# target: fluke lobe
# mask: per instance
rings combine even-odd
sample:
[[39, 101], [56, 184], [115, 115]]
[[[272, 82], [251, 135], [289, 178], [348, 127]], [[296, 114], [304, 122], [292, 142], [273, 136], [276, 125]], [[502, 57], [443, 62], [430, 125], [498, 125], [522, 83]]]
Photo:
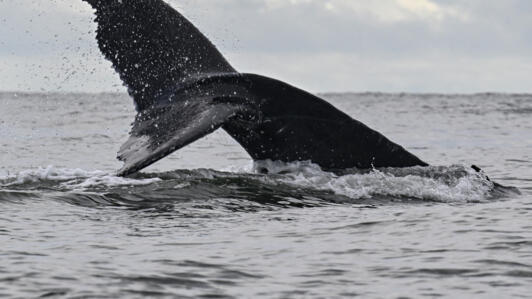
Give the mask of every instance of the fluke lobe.
[[327, 102], [307, 92], [280, 81], [259, 75], [238, 73], [202, 33], [182, 15], [162, 0], [85, 0], [96, 10], [97, 38], [100, 50], [111, 62], [133, 98], [138, 112], [129, 139], [120, 149], [117, 157], [126, 164], [117, 174], [124, 176], [137, 172], [181, 148], [220, 128], [228, 132], [250, 155], [254, 160], [303, 161], [309, 160], [328, 170], [354, 168], [427, 166], [426, 163], [382, 135], [337, 109]]

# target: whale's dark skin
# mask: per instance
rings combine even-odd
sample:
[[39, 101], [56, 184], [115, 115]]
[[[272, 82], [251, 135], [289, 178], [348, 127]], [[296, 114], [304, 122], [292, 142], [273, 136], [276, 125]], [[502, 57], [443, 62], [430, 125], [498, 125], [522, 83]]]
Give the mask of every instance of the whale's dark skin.
[[106, 58], [110, 60], [134, 99], [138, 114], [134, 123], [130, 138], [122, 147], [117, 157], [126, 163], [118, 174], [124, 176], [137, 172], [177, 150], [220, 128], [228, 132], [250, 155], [254, 160], [311, 161], [328, 170], [354, 168], [427, 166], [427, 164], [395, 143], [316, 96], [280, 81], [259, 75], [238, 73], [201, 32], [179, 13], [161, 0], [85, 0], [96, 10], [97, 38], [100, 49]]

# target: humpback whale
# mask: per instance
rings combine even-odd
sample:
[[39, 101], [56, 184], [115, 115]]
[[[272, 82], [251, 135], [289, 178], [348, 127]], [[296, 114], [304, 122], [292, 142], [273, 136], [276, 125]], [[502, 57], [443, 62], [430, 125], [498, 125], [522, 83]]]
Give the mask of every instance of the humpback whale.
[[134, 101], [137, 113], [129, 138], [118, 152], [118, 159], [124, 162], [124, 166], [118, 171], [118, 175], [125, 176], [135, 173], [163, 158], [175, 151], [221, 128], [239, 143], [254, 160], [295, 161], [310, 161], [328, 170], [355, 168], [427, 166], [428, 164], [378, 132], [351, 117], [317, 96], [278, 80], [255, 74], [240, 73], [234, 69], [211, 42], [190, 22], [176, 10], [162, 0], [82, 0], [89, 3], [95, 11], [98, 26], [96, 36], [101, 52], [113, 65]]

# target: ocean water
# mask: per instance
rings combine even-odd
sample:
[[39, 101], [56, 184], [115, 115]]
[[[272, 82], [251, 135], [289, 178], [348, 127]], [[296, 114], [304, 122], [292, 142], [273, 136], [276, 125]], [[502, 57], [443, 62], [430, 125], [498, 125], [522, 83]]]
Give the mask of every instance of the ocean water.
[[[348, 170], [342, 173], [328, 173], [307, 162], [285, 164], [272, 161], [252, 162], [244, 151], [221, 130], [129, 178], [117, 178], [113, 172], [122, 166], [115, 159], [117, 149], [125, 141], [134, 115], [132, 100], [124, 94], [44, 94], [0, 93], [0, 288], [0, 297], [21, 298], [336, 298], [437, 298], [530, 298], [532, 293], [532, 95], [488, 94], [467, 95], [409, 94], [323, 94], [328, 101], [404, 146], [433, 166], [427, 168]], [[485, 171], [479, 174], [469, 167], [476, 164]], [[270, 173], [265, 175], [256, 170], [266, 167]]]

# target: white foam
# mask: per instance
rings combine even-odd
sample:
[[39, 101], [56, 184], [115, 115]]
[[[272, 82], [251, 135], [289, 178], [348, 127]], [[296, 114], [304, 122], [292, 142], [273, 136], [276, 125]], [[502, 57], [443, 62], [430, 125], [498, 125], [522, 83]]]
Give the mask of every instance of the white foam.
[[8, 186], [42, 182], [46, 181], [61, 182], [61, 186], [76, 189], [83, 189], [100, 185], [109, 186], [132, 185], [146, 185], [162, 180], [158, 178], [142, 179], [134, 179], [119, 177], [113, 174], [98, 170], [90, 171], [77, 168], [78, 169], [59, 168], [52, 166], [40, 167], [36, 169], [25, 170], [15, 174], [7, 174], [0, 177], [0, 185]]
[[81, 182], [76, 182], [72, 181], [66, 182], [61, 184], [62, 186], [71, 188], [76, 190], [83, 189], [81, 190], [91, 187], [103, 186], [107, 187], [126, 186], [130, 186], [149, 185], [153, 183], [161, 181], [162, 180], [158, 178], [142, 179], [135, 179], [113, 176], [115, 175], [105, 175], [103, 176], [95, 176], [87, 178]]
[[75, 169], [57, 168], [53, 166], [49, 166], [47, 167], [40, 167], [36, 169], [25, 170], [14, 174], [8, 174], [4, 176], [0, 176], [0, 181], [6, 181], [12, 184], [17, 184], [32, 183], [42, 181], [60, 181], [69, 180], [77, 178], [84, 178], [88, 177], [105, 175], [105, 172], [99, 171], [88, 171], [80, 169]]
[[[248, 172], [263, 173], [265, 168], [272, 175], [262, 176], [261, 180], [267, 184], [286, 184], [299, 188], [309, 188], [317, 190], [331, 191], [339, 195], [355, 200], [384, 197], [403, 198], [447, 202], [477, 202], [487, 200], [494, 186], [486, 177], [469, 168], [461, 166], [436, 167], [375, 170], [363, 173], [349, 172], [343, 176], [321, 170], [320, 166], [307, 162], [288, 163], [268, 161], [259, 161], [243, 169], [233, 169], [233, 172]], [[47, 166], [12, 174], [0, 175], [0, 186], [8, 186], [46, 182], [57, 182], [58, 186], [70, 190], [85, 190], [89, 188], [142, 185], [147, 185], [162, 181], [158, 178], [136, 179], [119, 177], [113, 174], [98, 170], [91, 171], [80, 169], [57, 168], [53, 166]], [[207, 170], [196, 170], [207, 178], [214, 178], [213, 174]], [[183, 187], [179, 184], [177, 188]]]
[[320, 166], [309, 161], [303, 161], [289, 162], [289, 163], [278, 161], [265, 160], [254, 162], [251, 167], [251, 171], [258, 173], [262, 173], [265, 168], [269, 173], [275, 174], [292, 173], [296, 173], [300, 172], [310, 174], [326, 174], [321, 170]]
[[359, 173], [339, 175], [329, 172], [322, 171], [319, 166], [308, 162], [287, 163], [267, 161], [256, 162], [254, 170], [259, 172], [265, 167], [269, 173], [279, 173], [284, 174], [280, 181], [291, 185], [322, 190], [330, 190], [336, 194], [346, 196], [354, 200], [382, 197], [404, 198], [445, 202], [473, 202], [486, 201], [495, 186], [486, 177], [464, 166], [435, 167], [427, 168], [411, 168], [411, 174], [404, 175], [405, 169], [401, 170], [399, 175], [380, 171], [375, 169], [368, 173]]

